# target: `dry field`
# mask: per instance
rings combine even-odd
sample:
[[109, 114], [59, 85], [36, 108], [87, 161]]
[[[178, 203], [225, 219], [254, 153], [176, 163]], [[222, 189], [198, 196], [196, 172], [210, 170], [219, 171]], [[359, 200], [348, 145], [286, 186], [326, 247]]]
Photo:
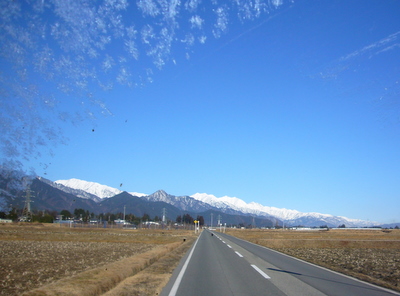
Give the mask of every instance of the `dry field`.
[[278, 230], [241, 230], [227, 230], [228, 234], [247, 240], [252, 242], [328, 268], [382, 286], [395, 290], [400, 291], [400, 230], [394, 230], [386, 232], [379, 230], [353, 230], [349, 229], [339, 230], [320, 231]]
[[48, 295], [101, 295], [106, 292], [110, 295], [156, 295], [167, 282], [179, 260], [185, 253], [195, 238], [192, 232], [181, 230], [142, 230], [71, 228], [58, 227], [52, 224], [18, 224], [8, 225], [0, 224], [0, 295]]
[[[168, 281], [173, 271], [196, 237], [191, 232], [179, 230], [134, 230], [90, 228], [61, 228], [52, 224], [46, 225], [13, 224], [0, 226], [0, 295], [86, 295], [106, 295], [110, 296], [133, 295], [157, 295]], [[349, 275], [383, 286], [400, 291], [400, 231], [383, 232], [379, 230], [340, 230], [318, 231], [260, 230], [226, 230], [230, 234]]]

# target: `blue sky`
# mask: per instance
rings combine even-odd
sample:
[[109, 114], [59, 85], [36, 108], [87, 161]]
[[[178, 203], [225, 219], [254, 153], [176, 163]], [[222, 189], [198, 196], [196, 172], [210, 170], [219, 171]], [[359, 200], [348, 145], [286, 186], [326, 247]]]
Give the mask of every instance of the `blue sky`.
[[37, 2], [33, 6], [7, 7], [9, 18], [2, 15], [3, 45], [1, 49], [2, 159], [22, 162], [22, 167], [34, 169], [37, 174], [53, 180], [75, 178], [96, 182], [129, 191], [152, 193], [161, 188], [173, 195], [190, 195], [198, 192], [236, 197], [268, 206], [324, 213], [387, 223], [400, 221], [400, 122], [400, 1], [191, 1], [142, 1], [129, 5], [124, 1], [102, 1], [98, 4], [72, 5], [73, 1]]

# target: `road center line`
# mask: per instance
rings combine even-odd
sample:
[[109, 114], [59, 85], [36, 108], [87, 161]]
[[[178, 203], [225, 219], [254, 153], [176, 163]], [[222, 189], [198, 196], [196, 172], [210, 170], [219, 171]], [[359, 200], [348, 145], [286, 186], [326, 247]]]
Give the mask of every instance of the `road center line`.
[[239, 257], [243, 257], [243, 255], [236, 251], [235, 252]]
[[270, 277], [259, 268], [257, 266], [253, 264], [250, 265], [265, 278], [268, 279], [270, 279]]
[[194, 251], [198, 241], [201, 236], [202, 232], [197, 239], [191, 251], [182, 268], [176, 280], [168, 295], [169, 296], [175, 296], [180, 284], [187, 267], [190, 260]]
[[230, 248], [233, 248], [228, 244], [226, 245]]

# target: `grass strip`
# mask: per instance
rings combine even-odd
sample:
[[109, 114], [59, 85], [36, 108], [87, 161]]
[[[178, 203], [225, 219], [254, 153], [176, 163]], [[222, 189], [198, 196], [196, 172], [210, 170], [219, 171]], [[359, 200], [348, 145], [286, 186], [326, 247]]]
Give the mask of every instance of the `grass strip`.
[[101, 296], [134, 296], [159, 295], [168, 282], [179, 262], [184, 255], [189, 250], [195, 239], [195, 237], [189, 237], [187, 241], [171, 252], [162, 257], [162, 258], [147, 268], [133, 276], [125, 279], [114, 288]]

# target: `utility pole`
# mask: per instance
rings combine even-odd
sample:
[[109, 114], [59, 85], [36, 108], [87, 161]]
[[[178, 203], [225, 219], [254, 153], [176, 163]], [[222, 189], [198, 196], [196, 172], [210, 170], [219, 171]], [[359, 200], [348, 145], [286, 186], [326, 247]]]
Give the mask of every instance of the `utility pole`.
[[162, 213], [162, 223], [164, 224], [166, 221], [166, 208], [163, 208]]
[[210, 227], [212, 230], [213, 220], [213, 213], [211, 213], [211, 223]]

